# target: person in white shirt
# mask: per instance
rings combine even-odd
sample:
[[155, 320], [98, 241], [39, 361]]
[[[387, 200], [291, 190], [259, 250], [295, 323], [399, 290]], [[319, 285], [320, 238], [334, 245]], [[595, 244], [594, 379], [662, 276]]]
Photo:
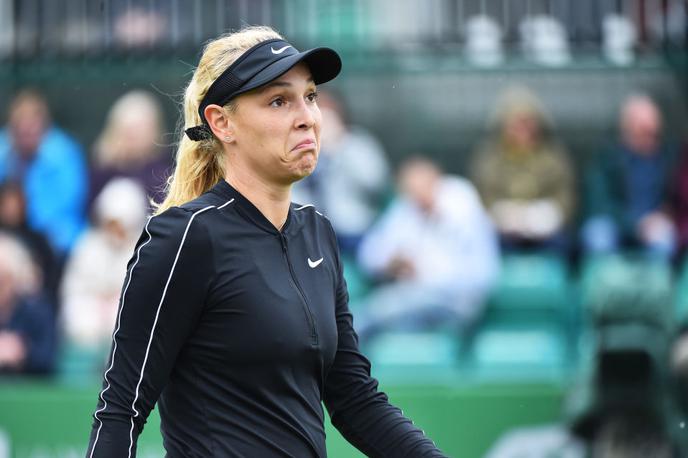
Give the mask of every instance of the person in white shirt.
[[440, 323], [453, 322], [459, 331], [477, 318], [499, 271], [499, 251], [496, 233], [474, 187], [468, 180], [453, 175], [443, 175], [438, 166], [427, 159], [416, 157], [403, 162], [398, 177], [399, 195], [364, 238], [358, 252], [359, 264], [368, 274], [386, 282], [368, 297], [361, 313], [357, 315], [357, 331], [362, 341], [385, 329], [397, 328], [428, 329]]
[[109, 344], [115, 323], [120, 295], [132, 249], [146, 221], [147, 204], [145, 191], [141, 185], [129, 178], [114, 178], [106, 185], [94, 202], [94, 225], [86, 231], [78, 241], [72, 255], [68, 261], [61, 288], [62, 310], [62, 324], [66, 337], [70, 343], [84, 350], [103, 352]]

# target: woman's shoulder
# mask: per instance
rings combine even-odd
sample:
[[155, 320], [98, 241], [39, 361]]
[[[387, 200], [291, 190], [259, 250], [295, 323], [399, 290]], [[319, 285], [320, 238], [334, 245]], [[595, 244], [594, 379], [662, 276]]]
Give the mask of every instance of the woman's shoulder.
[[154, 230], [162, 235], [168, 234], [175, 238], [185, 235], [192, 238], [208, 239], [208, 235], [213, 231], [215, 218], [222, 218], [226, 222], [224, 208], [230, 206], [233, 200], [211, 192], [206, 192], [200, 196], [183, 204], [170, 207], [150, 218], [147, 228], [151, 234]]
[[169, 233], [176, 233], [180, 231], [187, 231], [193, 224], [197, 225], [201, 224], [213, 211], [222, 206], [224, 202], [220, 202], [216, 197], [205, 193], [204, 195], [183, 204], [169, 207], [163, 211], [152, 216], [146, 226]]
[[204, 212], [211, 209], [224, 208], [225, 204], [232, 200], [224, 196], [221, 196], [209, 190], [194, 199], [179, 206], [180, 209], [192, 214], [200, 212]]
[[202, 214], [207, 213], [211, 210], [223, 209], [229, 203], [227, 199], [210, 192], [206, 192], [201, 195], [189, 201], [179, 205], [172, 206], [159, 213], [155, 214], [151, 219], [155, 219], [159, 222], [164, 221], [172, 223], [187, 224], [189, 220], [198, 218]]
[[294, 225], [301, 227], [322, 227], [334, 234], [334, 229], [328, 217], [317, 207], [314, 204], [310, 203], [305, 204], [292, 202], [290, 206], [290, 210], [294, 218]]
[[316, 221], [325, 222], [329, 223], [329, 219], [320, 210], [315, 204], [310, 203], [306, 203], [290, 202], [290, 210], [301, 219], [310, 219]]

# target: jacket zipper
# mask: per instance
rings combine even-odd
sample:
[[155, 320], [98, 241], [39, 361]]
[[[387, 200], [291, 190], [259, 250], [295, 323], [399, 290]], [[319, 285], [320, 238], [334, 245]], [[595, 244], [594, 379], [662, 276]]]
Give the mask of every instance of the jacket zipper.
[[283, 254], [289, 269], [291, 278], [290, 279], [292, 285], [298, 292], [301, 298], [304, 307], [311, 331], [311, 344], [315, 346], [318, 344], [318, 335], [315, 326], [315, 322], [312, 313], [302, 289], [298, 283], [293, 267], [289, 259], [287, 247], [287, 242], [284, 234], [280, 233], [280, 238]]

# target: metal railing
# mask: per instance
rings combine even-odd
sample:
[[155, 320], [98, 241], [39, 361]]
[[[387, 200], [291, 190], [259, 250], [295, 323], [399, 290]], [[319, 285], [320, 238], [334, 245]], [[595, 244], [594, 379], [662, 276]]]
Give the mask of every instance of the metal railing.
[[656, 50], [675, 47], [687, 49], [686, 0], [330, 0], [326, 1], [312, 0], [0, 0], [0, 58], [28, 58], [79, 55], [97, 55], [105, 53], [175, 52], [197, 50], [204, 40], [247, 24], [269, 24], [296, 43], [325, 43], [351, 50], [449, 48], [465, 44], [468, 20], [478, 14], [492, 18], [501, 29], [503, 43], [509, 48], [518, 45], [520, 28], [525, 19], [541, 15], [556, 19], [564, 28], [568, 42], [573, 49], [596, 49], [601, 45], [603, 19], [612, 12], [629, 19], [637, 31], [637, 48]]

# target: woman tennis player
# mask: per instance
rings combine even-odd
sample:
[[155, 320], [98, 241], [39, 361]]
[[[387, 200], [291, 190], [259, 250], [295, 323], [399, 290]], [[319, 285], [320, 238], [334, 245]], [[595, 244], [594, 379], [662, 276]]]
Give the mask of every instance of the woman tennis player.
[[185, 126], [167, 196], [145, 227], [129, 264], [122, 292], [110, 356], [90, 436], [87, 457], [135, 457], [137, 439], [152, 408], [158, 402], [163, 440], [168, 457], [326, 457], [323, 400], [334, 426], [359, 450], [371, 457], [441, 457], [445, 455], [387, 399], [370, 373], [370, 363], [359, 351], [335, 237], [330, 222], [311, 206], [290, 203], [290, 185], [314, 171], [319, 154], [321, 118], [316, 99], [316, 85], [333, 79], [342, 68], [338, 53], [325, 47], [300, 52], [268, 27], [250, 27], [208, 43], [184, 96]]

